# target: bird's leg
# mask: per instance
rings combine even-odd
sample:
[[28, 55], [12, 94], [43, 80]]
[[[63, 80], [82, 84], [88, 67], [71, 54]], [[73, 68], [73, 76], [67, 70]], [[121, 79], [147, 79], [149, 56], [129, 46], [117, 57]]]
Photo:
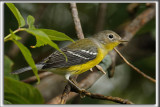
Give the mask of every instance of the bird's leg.
[[77, 86], [77, 84], [74, 80], [70, 78], [71, 74], [66, 74], [65, 76], [68, 81], [72, 86], [74, 88], [78, 90], [82, 90]]
[[76, 82], [72, 79], [67, 81], [69, 81], [69, 82], [72, 86], [71, 87], [78, 92], [79, 92], [81, 98], [84, 98], [86, 96], [82, 93], [86, 90], [84, 89], [82, 89], [77, 86]]
[[83, 90], [77, 86], [76, 82], [72, 79], [70, 80], [69, 78], [68, 82], [73, 86], [71, 87], [77, 90]]
[[71, 86], [74, 90], [77, 90], [75, 91], [80, 93], [80, 97], [82, 98], [86, 97], [83, 95], [83, 91], [86, 89], [82, 89], [77, 86], [77, 82], [72, 79], [72, 77], [70, 80], [70, 74], [68, 74], [65, 76]]

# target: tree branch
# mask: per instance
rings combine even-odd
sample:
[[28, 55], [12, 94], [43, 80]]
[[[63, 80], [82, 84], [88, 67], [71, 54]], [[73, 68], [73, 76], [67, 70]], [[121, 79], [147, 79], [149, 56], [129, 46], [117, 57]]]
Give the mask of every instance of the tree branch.
[[81, 25], [80, 20], [78, 16], [78, 13], [76, 3], [70, 3], [71, 10], [73, 19], [74, 21], [75, 27], [77, 34], [78, 38], [80, 39], [84, 39], [84, 36], [83, 31]]
[[65, 87], [65, 88], [61, 97], [60, 105], [61, 104], [65, 104], [69, 94], [71, 90], [71, 88], [70, 84], [67, 84]]

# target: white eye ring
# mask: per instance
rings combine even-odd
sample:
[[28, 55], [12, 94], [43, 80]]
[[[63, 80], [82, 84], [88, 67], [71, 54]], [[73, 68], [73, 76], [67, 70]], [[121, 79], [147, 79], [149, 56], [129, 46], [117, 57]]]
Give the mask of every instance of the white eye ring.
[[113, 35], [111, 33], [110, 35], [109, 33], [108, 38], [112, 40], [113, 39]]

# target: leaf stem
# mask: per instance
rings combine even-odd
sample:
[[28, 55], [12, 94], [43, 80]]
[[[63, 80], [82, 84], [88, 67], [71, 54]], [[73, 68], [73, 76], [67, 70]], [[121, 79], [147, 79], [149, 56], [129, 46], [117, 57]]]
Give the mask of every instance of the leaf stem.
[[[12, 33], [8, 34], [5, 38], [4, 36], [4, 42], [8, 42], [6, 41], [10, 40], [11, 34]], [[17, 30], [13, 31], [14, 34], [20, 31], [24, 31], [26, 29], [24, 28], [18, 28]]]

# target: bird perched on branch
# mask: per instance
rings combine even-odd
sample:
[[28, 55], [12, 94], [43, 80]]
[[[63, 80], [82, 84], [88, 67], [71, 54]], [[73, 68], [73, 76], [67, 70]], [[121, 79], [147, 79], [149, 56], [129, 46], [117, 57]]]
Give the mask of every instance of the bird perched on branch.
[[[104, 30], [106, 31], [102, 31], [94, 35], [93, 37], [89, 38], [82, 39], [70, 44], [67, 46], [63, 48], [61, 48], [61, 50], [67, 57], [67, 62], [65, 57], [61, 52], [57, 51], [54, 52], [40, 63], [36, 64], [37, 69], [40, 70], [53, 72], [59, 74], [64, 75], [69, 82], [74, 85], [76, 85], [71, 81], [70, 81], [69, 77], [75, 74], [80, 74], [88, 70], [101, 62], [102, 60], [108, 53], [110, 51], [119, 44], [126, 41], [121, 40], [121, 37], [116, 33], [110, 30]], [[18, 70], [12, 72], [12, 74], [18, 74], [27, 71], [32, 70], [31, 67], [25, 67]]]

